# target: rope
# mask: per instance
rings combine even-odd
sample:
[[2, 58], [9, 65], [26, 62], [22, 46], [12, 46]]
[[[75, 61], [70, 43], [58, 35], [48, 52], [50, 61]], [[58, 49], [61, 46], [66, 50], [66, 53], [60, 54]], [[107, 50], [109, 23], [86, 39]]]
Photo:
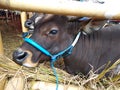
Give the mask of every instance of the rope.
[[59, 80], [58, 81], [58, 76], [56, 70], [54, 66], [54, 61], [51, 61], [51, 67], [56, 78], [56, 90], [58, 90]]

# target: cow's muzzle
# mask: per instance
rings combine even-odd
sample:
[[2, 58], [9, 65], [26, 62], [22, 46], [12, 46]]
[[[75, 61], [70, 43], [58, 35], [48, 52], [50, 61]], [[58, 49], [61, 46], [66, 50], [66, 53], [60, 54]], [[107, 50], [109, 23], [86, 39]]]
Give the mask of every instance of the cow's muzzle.
[[34, 62], [33, 64], [32, 59], [33, 54], [29, 51], [23, 50], [20, 48], [19, 48], [13, 52], [13, 61], [20, 65], [22, 65], [28, 67], [33, 67], [37, 66], [38, 62]]

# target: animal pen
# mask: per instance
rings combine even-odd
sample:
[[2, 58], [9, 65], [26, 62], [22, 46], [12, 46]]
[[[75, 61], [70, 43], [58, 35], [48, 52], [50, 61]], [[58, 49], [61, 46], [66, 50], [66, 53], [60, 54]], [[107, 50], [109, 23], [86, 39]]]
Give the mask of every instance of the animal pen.
[[[48, 13], [53, 14], [68, 15], [84, 17], [84, 16], [89, 17], [103, 19], [120, 19], [120, 6], [118, 2], [116, 0], [111, 3], [99, 4], [84, 2], [77, 1], [61, 0], [54, 0], [50, 2], [49, 0], [0, 0], [0, 9], [16, 10], [21, 11], [21, 14], [20, 14], [22, 30], [23, 32], [27, 32], [27, 30], [24, 26], [24, 22], [26, 21], [27, 17], [26, 12], [33, 12]], [[44, 66], [44, 64], [39, 67], [35, 68], [28, 68], [20, 66], [17, 65], [4, 55], [5, 54], [4, 49], [4, 45], [2, 42], [2, 36], [1, 34], [2, 30], [0, 30], [0, 62], [1, 60], [0, 69], [1, 73], [0, 74], [0, 90], [55, 90], [56, 85], [55, 82], [55, 78], [53, 73], [49, 66]], [[116, 90], [120, 89], [120, 83], [119, 78], [120, 80], [120, 75], [116, 75], [115, 77], [107, 79], [108, 78], [104, 78], [105, 73], [107, 72], [116, 66], [120, 61], [119, 59], [117, 62], [113, 64], [110, 68], [106, 68], [106, 71], [103, 72], [99, 75], [94, 74], [91, 70], [91, 75], [87, 78], [84, 76], [79, 75], [73, 76], [61, 70], [57, 69], [57, 73], [58, 71], [60, 85], [58, 90], [87, 90], [85, 89], [102, 90], [100, 89], [106, 90], [104, 89], [110, 90], [114, 89]], [[20, 38], [20, 42], [23, 42]], [[102, 78], [103, 82], [100, 82]], [[114, 5], [114, 7], [110, 6]], [[14, 42], [15, 43], [18, 41]]]

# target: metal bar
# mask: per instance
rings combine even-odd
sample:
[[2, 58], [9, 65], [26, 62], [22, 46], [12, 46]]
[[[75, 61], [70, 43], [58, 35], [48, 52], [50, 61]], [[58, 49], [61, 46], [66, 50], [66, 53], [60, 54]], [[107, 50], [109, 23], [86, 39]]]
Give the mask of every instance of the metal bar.
[[119, 0], [112, 0], [114, 2], [109, 1], [112, 3], [98, 4], [85, 2], [64, 0], [0, 0], [0, 8], [3, 9], [9, 9], [16, 10], [27, 11], [36, 12], [49, 13], [54, 14], [69, 15], [82, 16], [95, 17], [105, 19], [103, 18], [116, 19], [120, 19], [120, 9]]

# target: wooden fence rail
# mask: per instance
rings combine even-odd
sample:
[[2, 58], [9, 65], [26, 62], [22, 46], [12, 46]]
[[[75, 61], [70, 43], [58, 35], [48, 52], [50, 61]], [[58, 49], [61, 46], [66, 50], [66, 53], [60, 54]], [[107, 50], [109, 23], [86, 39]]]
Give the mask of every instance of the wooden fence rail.
[[3, 9], [19, 10], [24, 11], [28, 11], [37, 12], [48, 13], [57, 14], [68, 15], [83, 16], [94, 17], [101, 18], [105, 19], [103, 18], [116, 19], [120, 19], [120, 9], [119, 0], [110, 0], [110, 3], [100, 4], [84, 2], [77, 1], [65, 0], [50, 0], [52, 1], [48, 0], [0, 0], [0, 8]]

